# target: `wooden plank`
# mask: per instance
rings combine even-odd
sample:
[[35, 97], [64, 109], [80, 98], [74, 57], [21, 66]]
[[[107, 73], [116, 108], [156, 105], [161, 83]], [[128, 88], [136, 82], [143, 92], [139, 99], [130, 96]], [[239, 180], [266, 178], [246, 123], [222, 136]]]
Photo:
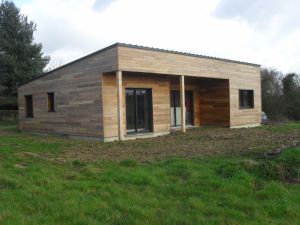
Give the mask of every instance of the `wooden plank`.
[[[122, 132], [123, 136], [126, 135], [126, 101], [125, 88], [150, 88], [152, 91], [152, 98], [153, 106], [152, 104], [153, 116], [153, 132], [162, 132], [170, 130], [170, 81], [167, 77], [163, 76], [156, 76], [126, 72], [122, 71], [122, 76]], [[118, 138], [118, 130], [117, 99], [117, 86], [115, 80], [116, 79], [115, 74], [103, 74], [103, 88], [104, 92], [102, 97], [103, 99], [103, 105], [104, 113], [103, 111], [104, 137], [110, 138], [114, 137]]]
[[116, 72], [117, 92], [117, 102], [118, 120], [118, 136], [119, 140], [123, 140], [123, 117], [122, 119], [123, 114], [122, 99], [123, 99], [122, 94], [123, 94], [122, 79], [122, 71], [118, 71]]
[[[235, 126], [260, 123], [261, 101], [260, 72], [259, 67], [205, 58], [124, 47], [119, 46], [56, 71], [46, 76], [29, 83], [19, 88], [19, 114], [21, 130], [47, 131], [88, 136], [113, 137], [119, 138], [120, 134], [119, 130], [121, 126], [121, 136], [126, 133], [125, 87], [151, 88], [153, 96], [153, 132], [169, 131], [170, 127], [170, 93], [171, 87], [180, 90], [180, 82], [177, 77], [184, 74], [184, 89], [193, 91], [194, 97], [194, 125], [209, 124]], [[254, 90], [254, 109], [239, 109], [239, 89], [249, 89]], [[24, 95], [33, 95], [34, 103], [34, 119], [25, 118]], [[47, 92], [54, 92], [56, 113], [48, 113]], [[115, 71], [122, 70], [122, 85], [116, 83], [116, 73], [106, 73], [102, 76], [103, 72]], [[120, 98], [122, 103], [121, 111], [117, 110], [120, 106]], [[120, 125], [120, 115], [123, 120]], [[172, 77], [177, 81], [174, 83]]]
[[[195, 57], [191, 56], [174, 54], [169, 52], [161, 52], [142, 49], [138, 49], [121, 46], [119, 46], [118, 53], [119, 68], [125, 71], [142, 72], [150, 74], [161, 74], [161, 76], [169, 75], [175, 78], [179, 75], [183, 74], [187, 77], [209, 78], [207, 79], [215, 78], [229, 80], [229, 86], [230, 126], [236, 126], [256, 123], [260, 123], [261, 101], [261, 83], [260, 68], [256, 66], [223, 61], [212, 59]], [[254, 90], [254, 110], [241, 110], [239, 107], [238, 89], [247, 89]], [[252, 117], [247, 116], [251, 112]]]
[[[73, 64], [42, 77], [24, 85], [18, 89], [19, 103], [19, 126], [20, 130], [60, 133], [75, 135], [98, 137], [103, 137], [103, 118], [102, 95], [102, 82], [101, 73], [105, 71], [115, 71], [117, 68], [117, 52], [115, 48]], [[24, 95], [33, 95], [34, 118], [30, 119], [25, 117], [25, 102]], [[55, 112], [48, 112], [48, 92], [54, 92], [55, 100]]]
[[215, 79], [211, 80], [207, 79], [203, 80], [199, 83], [200, 97], [200, 120], [202, 125], [209, 125], [230, 126], [230, 113], [229, 102], [230, 102], [229, 95], [229, 81], [227, 80]]

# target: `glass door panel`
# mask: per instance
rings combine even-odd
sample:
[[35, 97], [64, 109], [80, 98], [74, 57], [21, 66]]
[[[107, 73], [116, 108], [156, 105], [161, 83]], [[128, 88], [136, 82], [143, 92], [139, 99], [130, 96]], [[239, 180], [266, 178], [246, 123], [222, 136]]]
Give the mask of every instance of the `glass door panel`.
[[135, 108], [135, 97], [134, 90], [132, 89], [126, 89], [126, 119], [127, 131], [130, 132], [135, 132], [135, 113], [136, 115]]
[[[126, 110], [127, 128], [127, 132], [148, 132], [152, 130], [152, 93], [150, 89], [126, 89]], [[128, 99], [127, 96], [127, 92], [128, 94]]]
[[150, 131], [151, 127], [151, 104], [150, 91], [148, 90], [137, 89], [136, 91], [137, 105], [137, 128], [138, 132], [146, 132]]
[[181, 108], [180, 97], [180, 93], [179, 91], [175, 91], [174, 93], [175, 107], [175, 113], [176, 117], [175, 120], [176, 126], [180, 126], [181, 124]]
[[[171, 110], [170, 108], [171, 116], [171, 126], [180, 126], [181, 124], [181, 111], [180, 96], [180, 92], [178, 91], [171, 91], [171, 98], [170, 96], [171, 104]], [[193, 92], [191, 91], [187, 91], [185, 92], [185, 96], [186, 116], [186, 125], [193, 125], [193, 110], [194, 112], [193, 105]]]
[[186, 125], [193, 125], [193, 117], [194, 113], [192, 112], [194, 112], [193, 103], [193, 95], [192, 91], [187, 91], [185, 94], [185, 99], [186, 115]]

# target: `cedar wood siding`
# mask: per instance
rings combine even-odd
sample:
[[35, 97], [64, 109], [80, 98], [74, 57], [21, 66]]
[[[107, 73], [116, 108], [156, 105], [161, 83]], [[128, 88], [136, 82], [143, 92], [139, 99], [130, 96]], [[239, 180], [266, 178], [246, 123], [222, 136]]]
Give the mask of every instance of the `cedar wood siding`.
[[[101, 73], [109, 71], [115, 71], [117, 68], [117, 52], [115, 47], [61, 68], [21, 86], [18, 91], [19, 111], [19, 129], [22, 131], [37, 131], [53, 133], [59, 133], [91, 137], [103, 137], [103, 116], [101, 89]], [[33, 108], [34, 118], [25, 118], [25, 102], [24, 95], [33, 95]], [[54, 92], [55, 98], [55, 112], [48, 112], [48, 99], [47, 92]]]
[[[152, 97], [153, 119], [153, 132], [170, 132], [170, 81], [168, 77], [161, 75], [161, 76], [150, 74], [142, 74], [126, 72], [123, 72], [122, 79], [122, 109], [123, 115], [122, 113], [123, 134], [127, 135], [126, 134], [126, 97], [125, 88], [147, 88], [152, 89]], [[112, 74], [103, 74], [103, 78], [102, 87], [103, 98], [104, 118], [103, 117], [104, 125], [104, 137], [108, 140], [116, 140], [118, 135], [118, 123], [117, 102], [116, 73]]]
[[[242, 63], [216, 59], [211, 58], [190, 56], [189, 55], [158, 51], [142, 48], [134, 48], [123, 46], [118, 46], [118, 59], [119, 69], [123, 71], [128, 71], [150, 73], [174, 75], [183, 75], [195, 77], [229, 79], [229, 92], [230, 100], [229, 104], [230, 108], [230, 127], [248, 125], [260, 125], [261, 105], [261, 84], [260, 67], [256, 65]], [[239, 109], [239, 89], [250, 89], [254, 90], [254, 109]]]
[[[194, 126], [209, 125], [224, 126], [228, 127], [230, 125], [229, 92], [229, 84], [228, 80], [224, 79], [211, 79], [205, 78], [185, 77], [185, 91], [192, 91], [193, 95], [194, 113]], [[179, 85], [179, 80], [177, 77], [171, 79], [171, 90], [180, 90]]]
[[[152, 90], [153, 131], [154, 133], [169, 132], [171, 127], [170, 120], [170, 92], [173, 90], [179, 90], [179, 77], [159, 74], [158, 75], [143, 73], [123, 72], [122, 79], [122, 91], [123, 95], [122, 104], [122, 122], [123, 134], [126, 134], [126, 88], [146, 88]], [[194, 109], [194, 126], [207, 125], [229, 126], [229, 89], [228, 80], [187, 77], [185, 83], [185, 91], [193, 91]], [[103, 111], [104, 131], [104, 136], [106, 140], [117, 140], [118, 132], [117, 94], [116, 79], [116, 73], [108, 73], [103, 75], [102, 86], [102, 94], [104, 113]]]
[[[216, 59], [159, 51], [143, 48], [126, 46], [122, 44], [117, 44], [103, 51], [61, 68], [19, 87], [19, 126], [21, 131], [37, 131], [104, 138], [113, 140], [117, 139], [118, 133], [117, 91], [115, 71], [119, 70], [123, 71], [123, 99], [122, 103], [123, 111], [123, 134], [126, 134], [126, 123], [125, 88], [152, 88], [153, 102], [153, 132], [170, 132], [170, 90], [179, 90], [179, 75], [185, 75], [186, 84], [184, 89], [194, 91], [194, 119], [195, 125], [223, 125], [232, 127], [245, 125], [260, 124], [261, 103], [260, 66]], [[254, 89], [254, 109], [239, 109], [239, 89]], [[34, 118], [25, 118], [24, 95], [33, 95]], [[47, 92], [55, 92], [55, 113], [47, 112]], [[217, 79], [204, 79], [206, 78], [219, 78]]]

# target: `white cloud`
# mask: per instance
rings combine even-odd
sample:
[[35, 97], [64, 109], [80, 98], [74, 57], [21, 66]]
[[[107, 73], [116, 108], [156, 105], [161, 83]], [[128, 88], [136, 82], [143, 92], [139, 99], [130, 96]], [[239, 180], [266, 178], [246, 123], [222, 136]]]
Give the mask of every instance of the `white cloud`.
[[[142, 0], [34, 0], [21, 5], [21, 11], [37, 23], [36, 41], [43, 43], [45, 53], [50, 55], [54, 61], [62, 58], [65, 63], [116, 42], [122, 42], [189, 52], [258, 63], [263, 65], [275, 67], [284, 71], [300, 71], [300, 52], [297, 43], [300, 38], [299, 24], [297, 20], [292, 19], [296, 9], [300, 8], [300, 3], [296, 6], [296, 1], [286, 0], [286, 5], [279, 4], [279, 0], [276, 0], [274, 4], [264, 4], [268, 1], [257, 0], [251, 1], [251, 5], [245, 5], [245, 1], [221, 0], [154, 0], [150, 1]], [[232, 10], [233, 2], [237, 2], [237, 7]]]

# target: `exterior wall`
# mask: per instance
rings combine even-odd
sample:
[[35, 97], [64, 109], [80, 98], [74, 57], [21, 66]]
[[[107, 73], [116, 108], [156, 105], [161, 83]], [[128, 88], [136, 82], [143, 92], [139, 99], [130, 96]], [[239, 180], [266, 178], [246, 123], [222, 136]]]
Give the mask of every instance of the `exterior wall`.
[[[170, 90], [179, 90], [179, 75], [185, 75], [185, 90], [192, 90], [194, 95], [194, 122], [196, 126], [204, 124], [223, 125], [234, 127], [255, 125], [260, 124], [261, 104], [260, 70], [259, 66], [177, 54], [115, 45], [103, 51], [54, 71], [47, 75], [19, 87], [19, 125], [21, 131], [36, 131], [54, 133], [61, 133], [73, 135], [102, 138], [106, 140], [118, 140], [118, 132], [117, 89], [115, 71], [119, 70], [123, 71], [123, 98], [122, 102], [123, 112], [123, 134], [126, 134], [126, 121], [125, 88], [151, 88], [153, 105], [153, 131], [157, 134], [170, 132]], [[254, 109], [239, 109], [239, 89], [254, 89]], [[25, 118], [24, 95], [33, 95], [34, 118]], [[48, 112], [47, 92], [55, 92], [55, 112]]]
[[[230, 109], [231, 127], [243, 127], [244, 124], [246, 128], [250, 125], [254, 126], [261, 124], [261, 86], [260, 77], [258, 78], [247, 77], [247, 74], [241, 74], [241, 78], [230, 79], [229, 83], [230, 87]], [[250, 89], [254, 90], [254, 109], [239, 109], [239, 89]]]
[[230, 126], [230, 108], [229, 103], [230, 105], [229, 94], [229, 80], [217, 79], [201, 79], [199, 83], [200, 95], [199, 100], [200, 108], [200, 112], [199, 116], [200, 116], [201, 125], [209, 125], [226, 126]]
[[[207, 125], [216, 125], [229, 126], [229, 84], [228, 80], [200, 78], [186, 78], [185, 87], [185, 91], [193, 91], [194, 103], [194, 126]], [[170, 120], [170, 94], [171, 90], [179, 90], [179, 77], [162, 75], [145, 74], [139, 73], [123, 72], [122, 81], [122, 92], [123, 99], [122, 101], [123, 113], [122, 117], [123, 121], [123, 133], [126, 137], [126, 97], [125, 88], [148, 88], [152, 89], [153, 112], [153, 132], [156, 133], [170, 132], [171, 127]], [[102, 80], [103, 118], [104, 130], [104, 137], [106, 141], [118, 140], [118, 123], [116, 73], [108, 73], [103, 75]]]
[[103, 137], [107, 140], [117, 140], [118, 134], [118, 122], [117, 93], [116, 74], [114, 73], [111, 73], [107, 74], [102, 74], [102, 96], [103, 118]]
[[[260, 73], [260, 67], [253, 65], [219, 60], [200, 57], [196, 57], [165, 52], [119, 46], [118, 49], [118, 54], [119, 70], [149, 73], [173, 75], [182, 75], [209, 78], [217, 78], [229, 80], [230, 96], [230, 127], [253, 124], [260, 124], [261, 102], [261, 89], [260, 84], [261, 80]], [[254, 109], [239, 109], [239, 89], [250, 89], [254, 90]]]
[[[33, 131], [53, 133], [60, 133], [72, 135], [77, 135], [91, 137], [103, 137], [102, 109], [101, 88], [101, 73], [107, 71], [112, 71], [117, 69], [117, 55], [116, 48], [113, 48], [54, 71], [47, 75], [32, 81], [20, 87], [18, 91], [19, 95], [18, 99], [19, 103], [19, 127], [21, 131]], [[25, 118], [25, 100], [24, 95], [33, 95], [33, 104], [34, 118]], [[48, 99], [47, 92], [54, 92], [55, 98], [55, 112], [48, 112]]]
[[[122, 87], [123, 98], [122, 104], [123, 110], [123, 134], [127, 135], [126, 134], [126, 97], [125, 88], [148, 88], [152, 89], [153, 115], [153, 132], [157, 133], [170, 132], [170, 82], [169, 78], [165, 76], [161, 76], [146, 74], [140, 74], [123, 72], [123, 89]], [[104, 135], [105, 140], [117, 140], [118, 136], [118, 126], [117, 101], [116, 78], [116, 74], [104, 74], [103, 77], [102, 87], [103, 105], [103, 113]]]
[[[194, 126], [206, 125], [210, 125], [229, 126], [230, 120], [229, 94], [229, 81], [222, 79], [198, 78], [194, 78], [187, 77], [185, 83], [185, 91], [193, 91], [194, 103]], [[179, 78], [171, 78], [171, 90], [179, 90]]]

